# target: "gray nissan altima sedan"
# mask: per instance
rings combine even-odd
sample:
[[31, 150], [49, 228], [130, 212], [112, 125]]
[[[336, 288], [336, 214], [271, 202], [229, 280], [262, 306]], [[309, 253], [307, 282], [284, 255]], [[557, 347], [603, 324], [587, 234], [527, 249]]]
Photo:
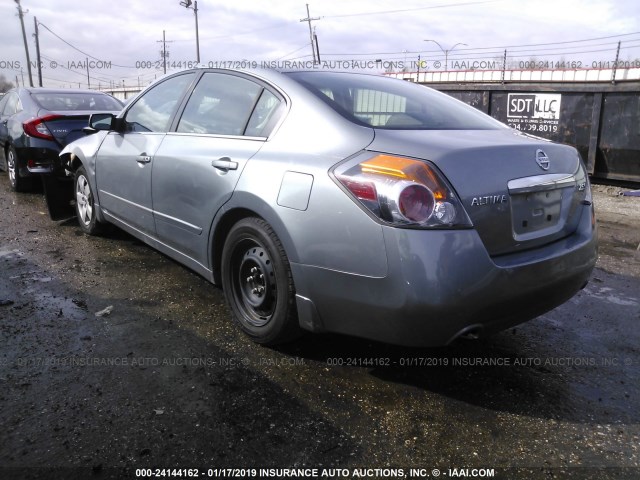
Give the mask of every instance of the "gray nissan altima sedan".
[[139, 94], [119, 115], [95, 114], [89, 124], [94, 133], [69, 145], [60, 153], [69, 175], [74, 175], [77, 217], [83, 231], [95, 235], [104, 223], [114, 224], [222, 287], [231, 310], [242, 330], [258, 343], [273, 344], [293, 338], [302, 331], [343, 333], [402, 345], [427, 346], [446, 344], [461, 336], [479, 336], [527, 321], [565, 302], [585, 285], [596, 261], [596, 228], [588, 175], [576, 149], [522, 134], [460, 102], [426, 87], [385, 77], [352, 73], [251, 71], [196, 69], [165, 76]]

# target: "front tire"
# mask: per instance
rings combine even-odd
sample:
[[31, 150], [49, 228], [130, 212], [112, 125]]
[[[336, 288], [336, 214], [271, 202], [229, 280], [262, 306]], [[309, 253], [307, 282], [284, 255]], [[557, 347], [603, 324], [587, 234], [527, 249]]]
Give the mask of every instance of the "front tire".
[[94, 203], [94, 196], [85, 168], [81, 167], [75, 172], [74, 183], [74, 188], [76, 204], [76, 214], [80, 227], [84, 233], [91, 235], [96, 235], [100, 233], [102, 225], [97, 221]]
[[241, 220], [233, 226], [228, 235], [222, 252], [222, 283], [226, 298], [235, 319], [243, 331], [257, 343], [271, 345], [286, 342], [298, 336], [301, 332], [298, 324], [295, 299], [295, 289], [288, 259], [279, 239], [269, 224], [260, 218], [250, 217]]

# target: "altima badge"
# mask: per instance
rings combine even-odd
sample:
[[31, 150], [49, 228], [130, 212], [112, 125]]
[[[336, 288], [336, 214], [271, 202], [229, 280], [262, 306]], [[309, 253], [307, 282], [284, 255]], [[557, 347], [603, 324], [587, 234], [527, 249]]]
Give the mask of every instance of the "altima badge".
[[550, 162], [548, 157], [545, 152], [539, 149], [537, 150], [536, 151], [536, 161], [539, 166], [544, 170], [548, 170], [550, 166]]
[[471, 202], [471, 206], [481, 206], [499, 204], [503, 204], [508, 202], [507, 195], [492, 195], [490, 196], [473, 197]]

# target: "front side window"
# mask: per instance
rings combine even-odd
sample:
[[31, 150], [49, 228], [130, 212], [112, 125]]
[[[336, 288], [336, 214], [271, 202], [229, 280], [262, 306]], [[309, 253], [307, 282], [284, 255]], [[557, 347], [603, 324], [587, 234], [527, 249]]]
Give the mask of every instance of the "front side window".
[[169, 128], [173, 114], [186, 89], [191, 83], [195, 74], [193, 72], [180, 75], [168, 79], [155, 86], [142, 95], [128, 111], [125, 117], [127, 125], [127, 130], [133, 132], [166, 132]]
[[249, 80], [232, 75], [216, 73], [205, 73], [194, 90], [186, 106], [178, 125], [177, 131], [183, 133], [233, 135], [243, 135], [258, 99], [263, 90], [261, 86]]

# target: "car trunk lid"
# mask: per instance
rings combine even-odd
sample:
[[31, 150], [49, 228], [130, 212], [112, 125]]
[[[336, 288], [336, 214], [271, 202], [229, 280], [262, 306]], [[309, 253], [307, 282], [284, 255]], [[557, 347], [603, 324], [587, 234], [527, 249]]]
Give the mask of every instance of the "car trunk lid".
[[574, 148], [533, 137], [505, 128], [506, 129], [465, 131], [453, 130], [442, 131], [376, 130], [376, 139], [367, 149], [384, 153], [404, 155], [432, 161], [451, 182], [490, 255], [495, 256], [519, 251], [543, 245], [570, 235], [577, 227], [588, 189], [587, 180], [579, 155]]
[[44, 124], [58, 143], [63, 147], [77, 139], [86, 136], [82, 129], [88, 126], [89, 118], [93, 113], [114, 113], [112, 112], [78, 111], [54, 111], [52, 112], [47, 112], [47, 115], [43, 117], [45, 119]]

